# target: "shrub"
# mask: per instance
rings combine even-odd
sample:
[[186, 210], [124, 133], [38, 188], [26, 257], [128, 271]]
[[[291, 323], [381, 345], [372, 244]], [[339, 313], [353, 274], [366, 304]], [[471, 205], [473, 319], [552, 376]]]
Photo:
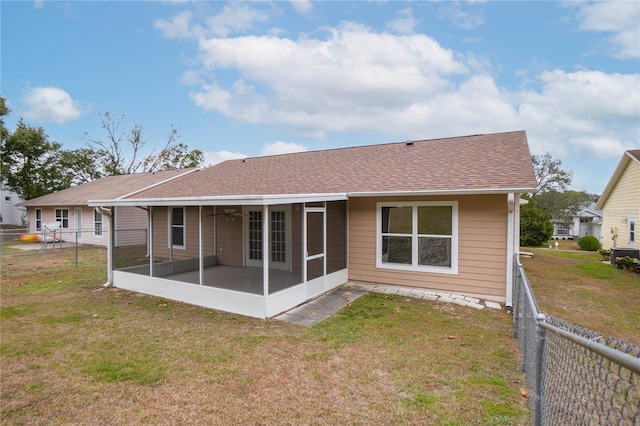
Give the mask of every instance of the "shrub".
[[640, 262], [638, 259], [632, 258], [628, 256], [624, 256], [626, 257], [616, 257], [616, 264], [626, 270], [630, 270], [632, 271], [637, 269], [638, 265]]
[[589, 235], [579, 238], [578, 245], [582, 250], [589, 251], [596, 251], [600, 249], [601, 245], [597, 238], [593, 236]]
[[605, 250], [607, 249], [600, 248], [598, 251], [599, 255], [601, 256], [601, 260], [606, 261], [606, 260], [610, 260], [611, 252], [610, 250]]
[[528, 203], [521, 206], [520, 229], [520, 246], [538, 246], [543, 244], [549, 240], [553, 233], [553, 225], [549, 218], [548, 214], [538, 206], [534, 199], [530, 199]]

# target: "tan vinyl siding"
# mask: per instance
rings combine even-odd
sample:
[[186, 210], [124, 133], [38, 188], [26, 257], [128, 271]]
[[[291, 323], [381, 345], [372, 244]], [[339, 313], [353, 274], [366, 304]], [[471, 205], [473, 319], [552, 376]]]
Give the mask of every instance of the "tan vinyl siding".
[[302, 230], [303, 204], [293, 204], [291, 211], [292, 218], [291, 219], [291, 249], [292, 251], [291, 256], [292, 262], [291, 269], [293, 273], [300, 274], [302, 273], [303, 261], [302, 256], [303, 252], [302, 243], [303, 245], [302, 234]]
[[[241, 216], [236, 217], [232, 220], [227, 220], [226, 215], [217, 215], [216, 220], [217, 262], [221, 265], [243, 267], [243, 220]], [[233, 209], [237, 212], [242, 212], [242, 206], [224, 206], [224, 208]], [[221, 207], [217, 207], [217, 212], [219, 213], [225, 210]]]
[[633, 216], [636, 220], [636, 237], [635, 248], [640, 247], [638, 240], [638, 224], [640, 221], [640, 164], [635, 161], [630, 161], [607, 199], [603, 209], [603, 248], [608, 249], [613, 248], [613, 242], [611, 230], [617, 228], [617, 234], [616, 247], [624, 248], [629, 247], [628, 217]]
[[[136, 207], [114, 207], [115, 217], [115, 243], [116, 247], [120, 247], [146, 244], [148, 220], [148, 215], [146, 210]], [[106, 230], [108, 230], [108, 217], [103, 216], [103, 231], [102, 240], [107, 238]], [[90, 218], [93, 222], [93, 211]]]
[[[185, 208], [185, 248], [173, 248], [172, 259], [177, 260], [199, 258], [200, 253], [199, 238], [199, 207], [190, 206]], [[170, 260], [169, 241], [170, 224], [169, 221], [169, 212], [171, 207], [155, 207], [153, 210], [153, 224], [154, 234], [153, 243], [155, 260]], [[214, 237], [213, 228], [213, 220], [211, 216], [206, 216], [213, 214], [213, 207], [204, 207], [202, 223], [203, 229], [203, 256], [208, 256], [214, 254], [213, 241]]]
[[[507, 215], [507, 195], [479, 195], [477, 196], [382, 198], [352, 198], [349, 202], [349, 280], [403, 285], [461, 293], [505, 297], [506, 279]], [[376, 203], [382, 201], [458, 201], [458, 274], [444, 274], [376, 268]]]

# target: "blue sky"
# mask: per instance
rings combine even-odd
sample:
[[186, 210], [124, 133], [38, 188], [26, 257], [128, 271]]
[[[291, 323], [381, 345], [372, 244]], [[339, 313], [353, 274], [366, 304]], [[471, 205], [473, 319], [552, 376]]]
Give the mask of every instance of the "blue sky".
[[574, 174], [572, 188], [600, 194], [625, 149], [640, 149], [640, 2], [416, 2], [308, 2], [190, 2], [184, 1], [94, 2], [4, 1], [0, 3], [1, 25], [1, 92], [12, 111], [5, 124], [12, 130], [20, 116], [31, 126], [39, 126], [65, 149], [82, 148], [85, 131], [91, 138], [103, 138], [99, 114], [125, 115], [124, 126], [134, 121], [143, 125], [148, 149], [160, 146], [173, 125], [190, 148], [203, 150], [211, 163], [231, 158], [369, 144], [526, 129], [532, 154], [549, 152]]

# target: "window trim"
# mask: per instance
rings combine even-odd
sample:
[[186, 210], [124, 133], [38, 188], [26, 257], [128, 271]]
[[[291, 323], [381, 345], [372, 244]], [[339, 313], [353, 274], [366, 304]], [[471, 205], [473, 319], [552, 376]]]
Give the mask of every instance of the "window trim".
[[38, 208], [36, 209], [35, 210], [35, 219], [36, 231], [42, 231], [42, 209]]
[[[458, 226], [459, 218], [458, 201], [421, 201], [409, 202], [400, 201], [396, 202], [376, 202], [376, 267], [380, 269], [385, 269], [418, 272], [426, 272], [444, 274], [458, 274], [458, 245], [459, 231]], [[382, 207], [412, 207], [412, 219], [413, 223], [411, 236], [412, 242], [412, 254], [417, 249], [418, 243], [418, 235], [417, 223], [418, 207], [430, 207], [433, 206], [452, 206], [451, 254], [451, 267], [419, 265], [414, 262], [417, 256], [413, 256], [412, 265], [406, 265], [382, 262]], [[408, 236], [403, 233], [402, 236]]]
[[[187, 236], [186, 229], [186, 216], [187, 208], [184, 206], [170, 206], [168, 213], [168, 248], [186, 250], [186, 240]], [[179, 245], [173, 244], [173, 233], [174, 226], [182, 228], [183, 232], [183, 245]], [[175, 208], [181, 208], [183, 217], [183, 225], [173, 225], [173, 213]]]
[[[70, 221], [70, 212], [69, 208], [56, 208], [55, 207], [54, 212], [55, 221], [61, 223], [61, 229], [69, 229]], [[58, 220], [58, 210], [62, 211], [61, 212], [61, 220]], [[63, 212], [65, 211], [67, 212], [67, 216], [65, 218]], [[66, 226], [65, 225], [65, 219], [66, 219]]]
[[[100, 213], [98, 209], [94, 209], [93, 219], [94, 223], [94, 236], [100, 238], [104, 237], [103, 236], [104, 230], [104, 217], [102, 213]], [[96, 220], [96, 215], [100, 215], [100, 221]], [[99, 228], [99, 232], [98, 233], [98, 228]], [[99, 227], [98, 226], [99, 223]]]

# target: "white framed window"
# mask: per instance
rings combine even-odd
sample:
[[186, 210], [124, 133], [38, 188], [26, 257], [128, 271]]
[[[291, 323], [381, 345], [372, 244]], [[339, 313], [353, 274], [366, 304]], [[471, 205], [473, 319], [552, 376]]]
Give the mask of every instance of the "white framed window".
[[186, 209], [183, 207], [170, 207], [170, 214], [169, 220], [170, 222], [169, 243], [171, 247], [184, 249], [186, 246], [185, 234], [186, 214]]
[[557, 223], [556, 226], [556, 235], [569, 235], [570, 233], [571, 225], [566, 223]]
[[55, 209], [55, 219], [56, 221], [61, 223], [61, 228], [69, 229], [69, 209], [64, 209], [58, 208], [60, 209]]
[[458, 204], [455, 200], [450, 202], [377, 202], [376, 222], [376, 264], [378, 268], [453, 274], [458, 274]]
[[42, 231], [42, 210], [40, 209], [36, 209], [35, 212], [35, 220], [36, 230], [40, 231], [41, 229]]
[[102, 236], [103, 232], [103, 215], [96, 209], [94, 209], [94, 235], [97, 236]]

